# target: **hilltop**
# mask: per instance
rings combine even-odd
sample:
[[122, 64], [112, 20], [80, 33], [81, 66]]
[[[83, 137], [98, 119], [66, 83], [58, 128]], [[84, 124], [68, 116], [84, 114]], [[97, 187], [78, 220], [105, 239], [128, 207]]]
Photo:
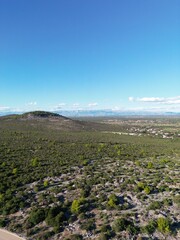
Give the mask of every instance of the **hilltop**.
[[82, 130], [83, 128], [81, 121], [72, 120], [72, 119], [65, 117], [56, 113], [43, 111], [34, 111], [32, 112], [28, 112], [21, 114], [17, 114], [4, 116], [0, 118], [1, 125], [5, 125], [11, 129], [13, 128], [18, 129], [22, 129], [30, 131], [34, 129], [35, 130], [41, 129], [48, 130], [48, 129], [55, 130], [62, 130], [66, 131], [71, 130], [73, 131]]
[[1, 127], [5, 126], [9, 128], [10, 129], [22, 129], [30, 131], [32, 130], [36, 130], [43, 129], [47, 131], [48, 129], [57, 131], [99, 131], [103, 130], [104, 131], [110, 129], [111, 131], [112, 127], [109, 124], [93, 122], [88, 121], [90, 120], [85, 120], [73, 119], [63, 116], [57, 113], [50, 112], [44, 111], [31, 111], [33, 112], [28, 112], [21, 114], [17, 114], [2, 116], [0, 117]]
[[23, 118], [58, 118], [69, 119], [65, 117], [56, 113], [44, 111], [35, 111], [31, 112], [28, 112], [21, 115]]
[[23, 120], [30, 119], [52, 119], [56, 118], [61, 119], [65, 119], [67, 120], [68, 118], [61, 115], [57, 113], [50, 112], [44, 111], [30, 111], [32, 112], [27, 112], [20, 114], [11, 114], [4, 116], [0, 116], [0, 119], [8, 120], [19, 119], [25, 119]]

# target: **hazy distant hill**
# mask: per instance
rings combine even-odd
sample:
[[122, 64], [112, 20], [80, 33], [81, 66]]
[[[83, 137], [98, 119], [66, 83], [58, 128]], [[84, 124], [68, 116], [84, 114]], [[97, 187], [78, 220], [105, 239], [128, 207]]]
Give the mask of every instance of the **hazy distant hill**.
[[68, 117], [83, 117], [85, 116], [94, 117], [98, 116], [96, 117], [103, 116], [101, 117], [106, 117], [129, 116], [180, 116], [180, 113], [170, 112], [159, 112], [141, 111], [122, 111], [107, 109], [101, 110], [72, 110], [68, 111], [68, 110], [57, 111], [57, 113], [61, 114]]
[[[107, 109], [103, 109], [101, 110], [68, 110], [54, 111], [59, 115], [60, 115], [68, 117], [85, 117], [83, 116], [91, 117], [108, 116], [106, 117], [117, 116], [180, 116], [180, 113], [178, 112], [159, 112], [141, 111], [122, 111]], [[17, 114], [23, 114], [23, 112], [0, 112], [0, 116], [12, 115]], [[45, 112], [43, 111], [34, 111], [37, 112]], [[26, 113], [24, 114], [28, 114], [30, 113]]]

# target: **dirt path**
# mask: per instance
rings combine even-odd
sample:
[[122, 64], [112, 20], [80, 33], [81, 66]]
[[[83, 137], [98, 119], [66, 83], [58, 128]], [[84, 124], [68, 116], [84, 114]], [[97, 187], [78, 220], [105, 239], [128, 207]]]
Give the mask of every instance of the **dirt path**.
[[25, 239], [20, 237], [17, 235], [6, 230], [0, 229], [0, 240], [25, 240]]

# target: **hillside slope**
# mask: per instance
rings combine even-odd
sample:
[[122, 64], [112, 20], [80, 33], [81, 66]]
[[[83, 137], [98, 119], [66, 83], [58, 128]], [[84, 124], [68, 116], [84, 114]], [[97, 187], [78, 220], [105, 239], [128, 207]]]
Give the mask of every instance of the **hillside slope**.
[[49, 130], [68, 131], [100, 131], [111, 130], [113, 126], [109, 126], [108, 124], [92, 122], [79, 120], [76, 120], [65, 117], [56, 113], [49, 112], [43, 111], [35, 111], [33, 112], [29, 112], [22, 114], [9, 115], [0, 117], [0, 127], [7, 127], [10, 129], [19, 130], [17, 129], [29, 130], [33, 130], [42, 129], [46, 130], [51, 129]]

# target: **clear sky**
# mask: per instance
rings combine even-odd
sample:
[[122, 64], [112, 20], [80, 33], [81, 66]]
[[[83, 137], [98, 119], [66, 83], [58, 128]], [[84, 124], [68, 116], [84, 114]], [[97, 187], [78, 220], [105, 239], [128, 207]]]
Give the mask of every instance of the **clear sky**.
[[31, 110], [40, 109], [45, 110], [68, 109], [111, 109], [122, 110], [135, 109], [164, 110], [180, 111], [180, 0], [32, 0], [28, 1], [22, 0], [0, 0], [0, 111], [19, 110]]

